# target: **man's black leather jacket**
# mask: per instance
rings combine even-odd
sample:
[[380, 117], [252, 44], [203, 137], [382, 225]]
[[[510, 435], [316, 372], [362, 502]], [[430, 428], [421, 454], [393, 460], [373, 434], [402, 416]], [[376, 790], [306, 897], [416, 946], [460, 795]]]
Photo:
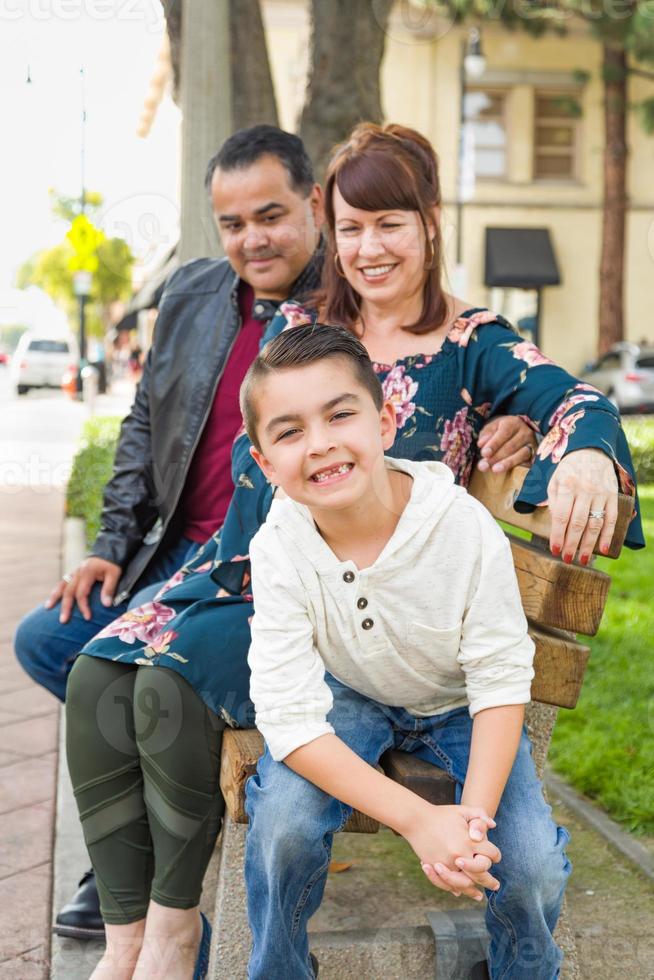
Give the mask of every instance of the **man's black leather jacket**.
[[[226, 259], [201, 259], [184, 264], [169, 280], [160, 303], [153, 346], [148, 355], [132, 409], [122, 424], [112, 477], [105, 489], [101, 528], [90, 553], [122, 566], [123, 572], [114, 602], [123, 602], [155, 554], [173, 544], [182, 532], [183, 516], [178, 507], [191, 461], [214, 399], [215, 392], [240, 326], [237, 289], [239, 280]], [[290, 298], [302, 299], [318, 285], [321, 261], [318, 251], [292, 288]], [[259, 300], [255, 305], [255, 315], [264, 320], [274, 314], [275, 304]]]

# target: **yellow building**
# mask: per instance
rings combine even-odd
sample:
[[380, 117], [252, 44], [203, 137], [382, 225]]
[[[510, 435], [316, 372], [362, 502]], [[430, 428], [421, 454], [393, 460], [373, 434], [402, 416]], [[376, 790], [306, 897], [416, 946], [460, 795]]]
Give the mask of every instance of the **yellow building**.
[[[575, 373], [596, 356], [602, 211], [603, 137], [603, 91], [600, 77], [601, 47], [582, 29], [571, 29], [568, 36], [533, 39], [521, 31], [509, 32], [491, 23], [481, 29], [486, 68], [480, 78], [466, 80], [466, 146], [463, 186], [462, 258], [465, 271], [465, 296], [470, 302], [487, 305], [516, 322], [531, 309], [534, 294], [513, 290], [491, 289], [484, 285], [486, 228], [548, 228], [562, 283], [544, 289], [539, 343], [549, 355]], [[391, 15], [382, 72], [382, 98], [386, 119], [416, 127], [431, 140], [440, 157], [443, 200], [443, 227], [450, 280], [454, 277], [460, 122], [460, 71], [462, 48], [470, 28], [454, 27], [423, 6], [400, 0]], [[627, 340], [654, 342], [654, 139], [645, 135], [633, 113], [629, 115], [629, 202], [625, 280], [625, 331]], [[264, 0], [263, 6], [281, 125], [295, 130], [303, 103], [310, 38], [307, 4], [301, 0]], [[652, 83], [634, 78], [630, 92], [632, 101], [651, 95]]]

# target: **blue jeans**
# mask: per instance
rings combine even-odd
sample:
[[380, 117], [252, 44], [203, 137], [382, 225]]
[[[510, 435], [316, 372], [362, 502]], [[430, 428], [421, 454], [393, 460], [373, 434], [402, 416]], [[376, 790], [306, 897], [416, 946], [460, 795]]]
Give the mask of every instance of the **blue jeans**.
[[76, 656], [85, 644], [102, 629], [127, 610], [152, 599], [163, 583], [175, 573], [201, 546], [187, 538], [180, 538], [176, 544], [160, 555], [149, 565], [137, 583], [137, 591], [129, 601], [107, 607], [101, 603], [101, 583], [95, 583], [89, 595], [91, 619], [85, 621], [76, 603], [67, 624], [59, 623], [60, 603], [50, 609], [41, 604], [25, 616], [18, 625], [14, 640], [16, 656], [24, 669], [36, 682], [46, 688], [60, 700], [64, 702], [67, 677]]
[[[246, 809], [249, 819], [245, 866], [249, 919], [253, 938], [248, 980], [297, 980], [314, 977], [309, 958], [307, 923], [322, 901], [334, 833], [342, 828], [352, 810], [271, 757], [267, 749], [246, 788]], [[534, 768], [529, 740], [525, 731], [496, 816], [497, 826], [488, 836], [501, 849], [502, 859], [491, 871], [500, 882], [499, 892], [487, 892], [486, 924], [489, 934], [488, 969], [493, 980], [552, 980], [558, 976], [563, 955], [551, 936], [559, 915], [566, 883], [571, 867], [564, 850], [570, 834], [553, 822]], [[472, 724], [466, 707], [437, 716], [417, 718], [404, 709], [384, 706], [361, 695], [327, 676], [335, 700], [329, 719], [337, 735], [364, 760], [374, 765], [387, 748], [402, 749], [442, 768], [456, 781], [456, 798], [459, 803], [468, 764]]]

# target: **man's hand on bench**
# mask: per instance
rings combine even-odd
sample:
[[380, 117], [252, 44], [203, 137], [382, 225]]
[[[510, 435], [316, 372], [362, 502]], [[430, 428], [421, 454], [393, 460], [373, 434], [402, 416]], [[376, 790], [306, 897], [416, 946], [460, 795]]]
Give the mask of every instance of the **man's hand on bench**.
[[89, 594], [96, 582], [102, 582], [101, 602], [107, 607], [111, 605], [122, 571], [121, 566], [95, 556], [91, 556], [83, 561], [74, 571], [64, 576], [53, 590], [45, 603], [45, 608], [51, 608], [61, 599], [61, 607], [59, 621], [66, 624], [69, 620], [76, 601], [83, 618], [88, 621], [92, 618], [88, 600]]

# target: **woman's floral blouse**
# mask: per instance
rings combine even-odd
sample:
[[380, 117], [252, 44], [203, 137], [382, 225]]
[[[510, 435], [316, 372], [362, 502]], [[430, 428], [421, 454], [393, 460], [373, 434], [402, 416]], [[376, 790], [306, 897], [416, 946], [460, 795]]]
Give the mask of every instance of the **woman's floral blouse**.
[[[389, 454], [399, 458], [442, 460], [454, 471], [456, 482], [467, 486], [476, 459], [478, 434], [486, 421], [494, 415], [517, 414], [543, 437], [515, 507], [527, 511], [546, 501], [548, 483], [558, 462], [568, 453], [581, 448], [599, 448], [613, 460], [622, 491], [636, 498], [631, 459], [617, 410], [596, 388], [580, 382], [549, 360], [532, 344], [518, 337], [503, 318], [481, 308], [465, 312], [453, 325], [440, 351], [434, 355], [414, 355], [389, 364], [374, 364], [387, 398], [395, 404], [398, 427], [396, 440]], [[233, 724], [252, 725], [253, 716], [248, 694], [249, 673], [247, 663], [252, 612], [248, 555], [249, 541], [265, 519], [273, 492], [250, 455], [248, 437], [243, 431], [236, 436], [231, 457], [235, 491], [223, 526], [161, 590], [154, 601], [127, 612], [97, 635], [81, 652], [127, 663], [170, 667], [183, 675], [211, 709]], [[295, 304], [283, 304], [264, 334], [261, 346], [284, 329], [312, 321], [312, 315]], [[645, 545], [636, 505], [626, 544], [634, 549]]]

